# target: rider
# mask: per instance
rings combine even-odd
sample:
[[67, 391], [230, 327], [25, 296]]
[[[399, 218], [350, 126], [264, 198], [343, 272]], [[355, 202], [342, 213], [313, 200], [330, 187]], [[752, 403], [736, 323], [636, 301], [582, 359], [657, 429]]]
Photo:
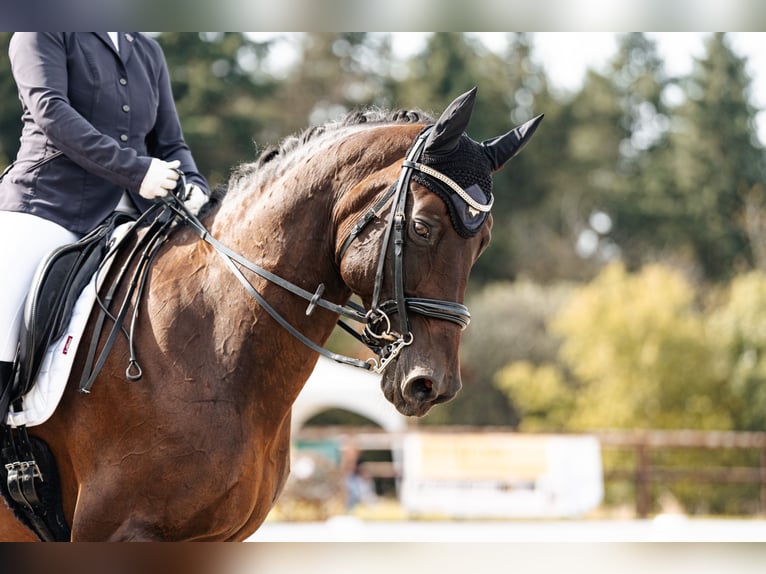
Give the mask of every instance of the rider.
[[9, 55], [22, 106], [22, 130], [17, 158], [0, 177], [0, 269], [4, 269], [0, 287], [0, 392], [9, 380], [17, 348], [25, 298], [39, 262], [55, 248], [73, 242], [94, 229], [115, 210], [140, 213], [177, 186], [179, 168], [186, 176], [188, 196], [199, 202], [210, 193], [205, 178], [199, 174], [191, 152], [184, 139], [172, 94], [167, 67], [161, 47], [155, 40], [140, 33], [39, 33], [15, 33], [10, 42]]

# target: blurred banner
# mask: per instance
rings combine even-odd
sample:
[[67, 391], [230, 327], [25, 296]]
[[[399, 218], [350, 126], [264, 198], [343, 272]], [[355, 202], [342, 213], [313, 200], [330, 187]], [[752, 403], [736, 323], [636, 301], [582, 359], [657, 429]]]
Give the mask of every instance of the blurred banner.
[[580, 516], [596, 508], [603, 498], [603, 480], [600, 448], [597, 438], [589, 436], [522, 435], [501, 433], [444, 434], [408, 433], [403, 440], [403, 475], [401, 487], [401, 504], [410, 514], [464, 518], [507, 518], [566, 517]]

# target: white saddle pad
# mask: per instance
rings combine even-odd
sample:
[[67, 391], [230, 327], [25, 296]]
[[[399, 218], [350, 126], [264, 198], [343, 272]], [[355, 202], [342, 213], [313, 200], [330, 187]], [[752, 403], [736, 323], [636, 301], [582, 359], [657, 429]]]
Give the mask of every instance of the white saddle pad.
[[[22, 398], [22, 410], [8, 413], [7, 424], [12, 427], [25, 426], [29, 427], [43, 424], [54, 412], [63, 395], [76, 354], [102, 281], [115, 258], [110, 258], [103, 267], [83, 290], [73, 309], [72, 316], [65, 333], [49, 347], [35, 382], [29, 392]], [[115, 243], [120, 241], [134, 224], [132, 221], [118, 226], [113, 232], [111, 238]]]

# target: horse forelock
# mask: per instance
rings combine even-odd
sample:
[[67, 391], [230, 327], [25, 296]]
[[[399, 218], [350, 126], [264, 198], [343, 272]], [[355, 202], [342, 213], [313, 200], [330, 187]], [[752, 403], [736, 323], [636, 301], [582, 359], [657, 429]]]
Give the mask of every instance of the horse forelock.
[[421, 123], [430, 123], [434, 121], [430, 115], [418, 110], [400, 110], [393, 112], [376, 109], [369, 109], [350, 113], [341, 120], [332, 122], [319, 126], [311, 126], [299, 134], [287, 137], [277, 147], [273, 146], [267, 147], [255, 161], [241, 164], [233, 170], [228, 183], [228, 190], [233, 191], [242, 188], [261, 188], [313, 155], [333, 144], [361, 131], [386, 125], [401, 125]]

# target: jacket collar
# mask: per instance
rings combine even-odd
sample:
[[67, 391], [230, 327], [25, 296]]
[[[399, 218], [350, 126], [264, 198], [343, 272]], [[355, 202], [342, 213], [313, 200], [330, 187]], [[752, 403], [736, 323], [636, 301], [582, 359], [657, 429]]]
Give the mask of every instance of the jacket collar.
[[101, 39], [104, 44], [124, 62], [128, 61], [132, 53], [134, 44], [138, 34], [134, 32], [118, 32], [119, 52], [115, 47], [107, 32], [98, 32], [94, 34]]

